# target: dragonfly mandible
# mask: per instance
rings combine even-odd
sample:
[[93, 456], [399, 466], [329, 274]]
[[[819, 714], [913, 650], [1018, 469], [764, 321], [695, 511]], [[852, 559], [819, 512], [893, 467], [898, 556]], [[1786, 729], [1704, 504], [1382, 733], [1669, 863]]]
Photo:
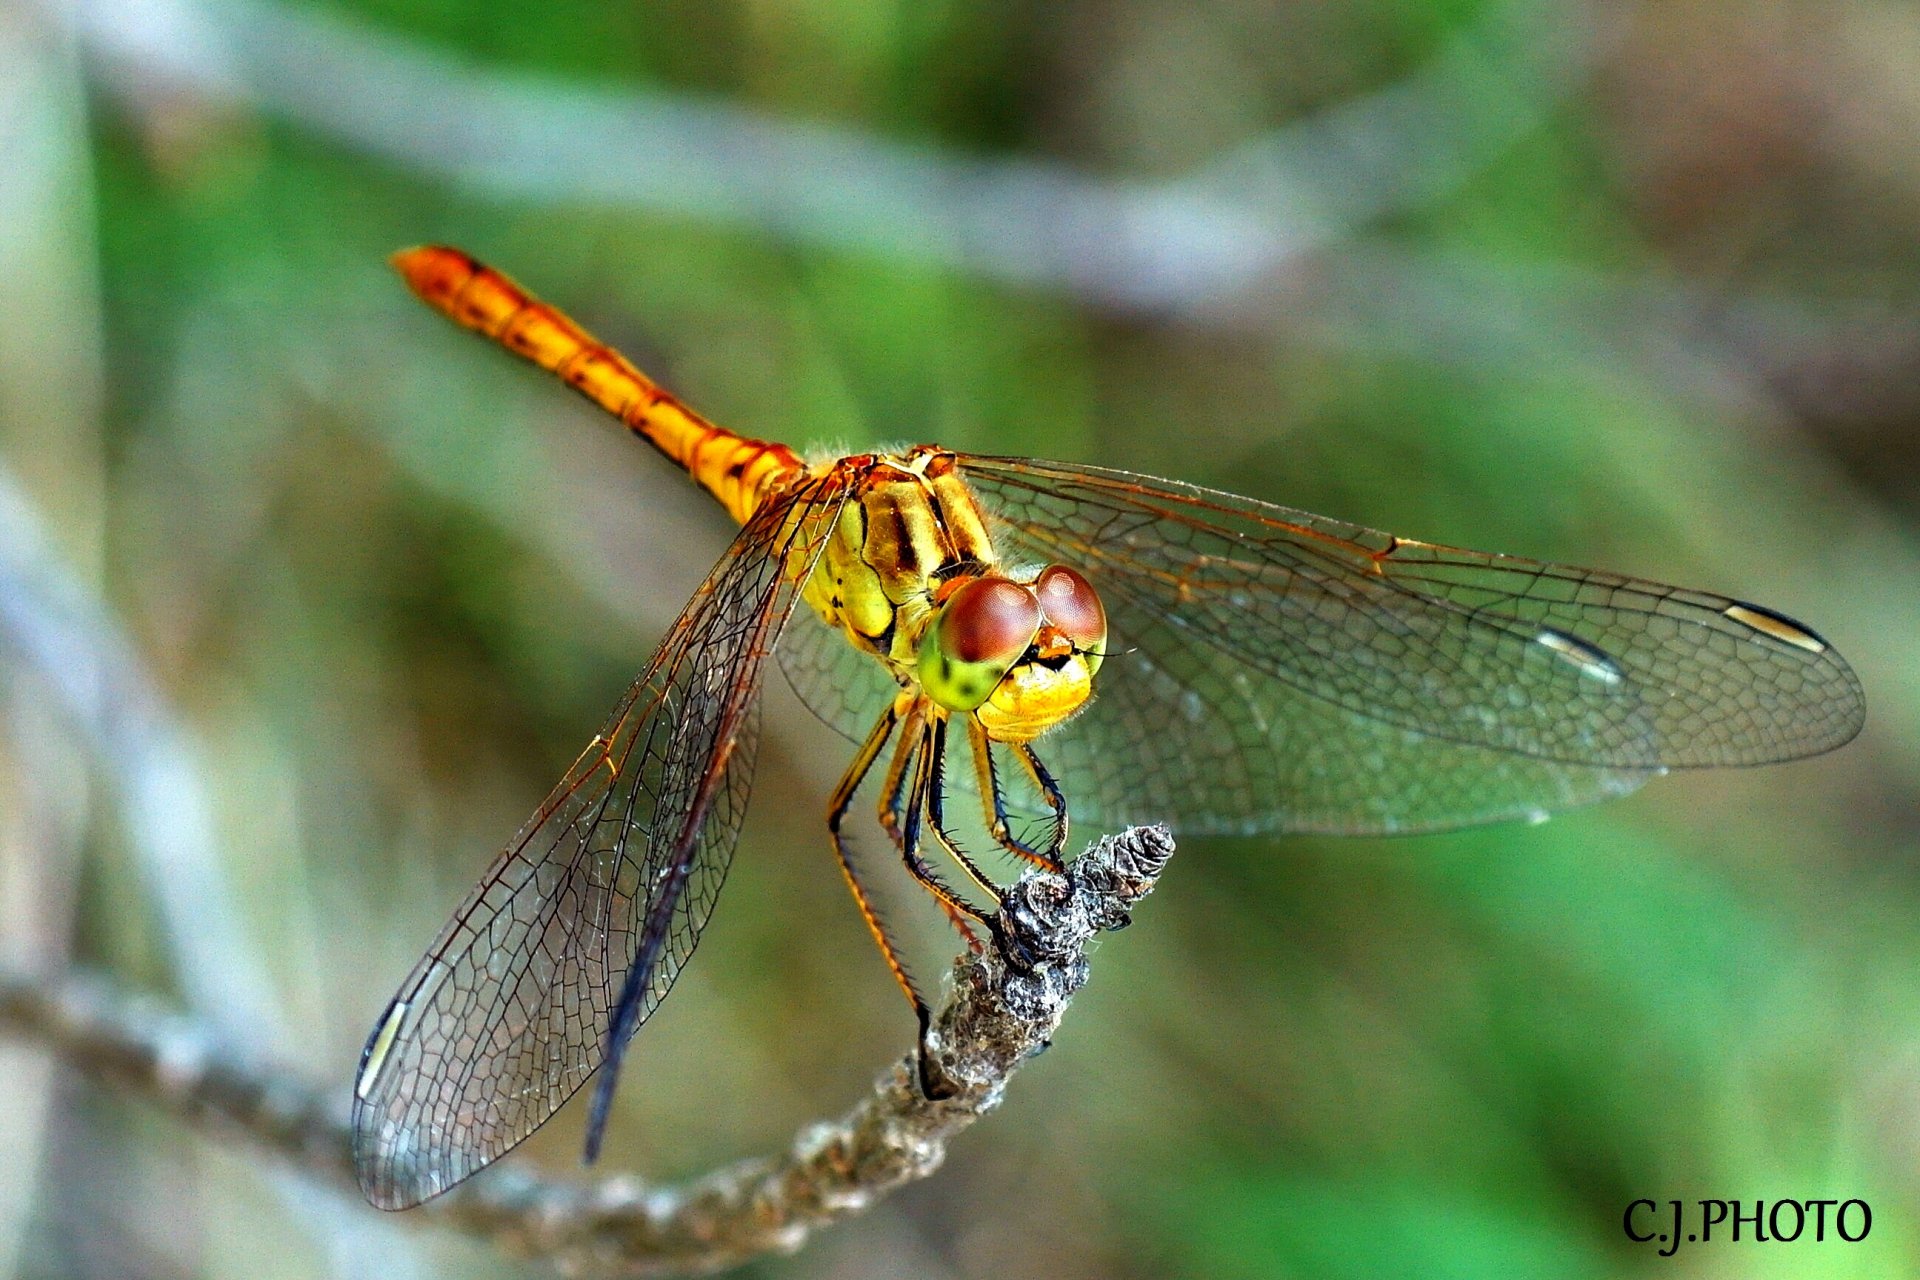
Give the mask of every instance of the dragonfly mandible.
[[[1545, 813], [1625, 793], [1666, 769], [1778, 762], [1834, 749], [1863, 725], [1863, 692], [1845, 660], [1810, 628], [1761, 605], [1624, 576], [1421, 542], [1188, 484], [1078, 464], [967, 455], [930, 445], [809, 462], [784, 445], [746, 438], [703, 419], [552, 307], [458, 250], [428, 246], [396, 255], [397, 270], [425, 302], [560, 378], [619, 419], [709, 491], [743, 527], [598, 733], [460, 906], [378, 1021], [360, 1061], [352, 1121], [361, 1189], [378, 1207], [405, 1208], [447, 1190], [524, 1140], [598, 1071], [586, 1147], [595, 1154], [625, 1046], [671, 988], [711, 912], [747, 809], [766, 659], [775, 654], [802, 700], [853, 743], [851, 762], [828, 804], [829, 845], [881, 953], [926, 1031], [927, 1009], [847, 852], [841, 824], [861, 783], [878, 769], [880, 822], [901, 858], [973, 946], [994, 915], [953, 890], [927, 853], [943, 856], [993, 905], [996, 887], [949, 831], [948, 784], [976, 793], [990, 838], [1020, 859], [1057, 868], [1072, 814], [1103, 825], [1162, 821], [1182, 833], [1416, 833]], [[1041, 820], [1016, 830], [1009, 780]]]

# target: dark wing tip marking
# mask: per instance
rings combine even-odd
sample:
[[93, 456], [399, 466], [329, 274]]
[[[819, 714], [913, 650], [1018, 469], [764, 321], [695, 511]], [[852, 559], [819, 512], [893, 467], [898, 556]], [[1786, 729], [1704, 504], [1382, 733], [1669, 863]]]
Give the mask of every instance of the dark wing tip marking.
[[355, 1097], [362, 1101], [366, 1100], [377, 1085], [393, 1042], [409, 1007], [408, 1001], [396, 999], [389, 1006], [388, 1010], [376, 1027], [363, 1052], [360, 1068], [356, 1078]]
[[1830, 647], [1825, 640], [1809, 628], [1779, 612], [1751, 603], [1735, 601], [1722, 610], [1725, 616], [1748, 627], [1761, 635], [1815, 654], [1825, 654]]
[[1618, 663], [1604, 651], [1570, 634], [1551, 627], [1544, 627], [1537, 636], [1536, 642], [1546, 647], [1557, 657], [1569, 663], [1583, 674], [1609, 686], [1619, 686], [1625, 679], [1625, 675]]

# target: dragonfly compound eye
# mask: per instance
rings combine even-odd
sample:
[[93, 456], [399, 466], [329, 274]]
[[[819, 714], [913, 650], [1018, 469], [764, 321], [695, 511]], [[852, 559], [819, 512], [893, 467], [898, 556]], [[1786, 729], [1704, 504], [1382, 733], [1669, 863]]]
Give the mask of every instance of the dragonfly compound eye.
[[1092, 584], [1076, 570], [1063, 565], [1052, 565], [1042, 571], [1033, 584], [1044, 618], [1067, 636], [1077, 651], [1088, 654], [1089, 669], [1097, 671], [1107, 632], [1107, 623], [1104, 608]]
[[982, 577], [962, 585], [945, 603], [919, 655], [920, 682], [937, 703], [953, 711], [971, 711], [987, 700], [1003, 677], [1032, 644], [1042, 622], [1040, 606], [1031, 589], [1001, 578]]

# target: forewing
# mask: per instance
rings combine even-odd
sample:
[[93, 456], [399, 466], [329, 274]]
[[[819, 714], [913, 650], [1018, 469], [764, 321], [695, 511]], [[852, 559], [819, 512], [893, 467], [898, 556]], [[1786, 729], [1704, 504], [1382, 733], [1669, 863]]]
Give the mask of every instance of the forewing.
[[[1438, 739], [1343, 709], [1252, 668], [1222, 650], [1193, 647], [1162, 628], [1158, 617], [1132, 603], [1111, 610], [1113, 634], [1126, 633], [1128, 650], [1111, 655], [1096, 681], [1096, 696], [1078, 716], [1033, 745], [1064, 791], [1076, 829], [1106, 829], [1162, 821], [1185, 834], [1326, 833], [1348, 835], [1403, 834], [1530, 817], [1632, 792], [1652, 771], [1582, 767]], [[1038, 813], [1032, 798], [1015, 791], [1009, 799], [1022, 813]]]
[[1090, 577], [1110, 610], [1109, 656], [1088, 711], [1038, 746], [1065, 775], [1077, 813], [1091, 800], [1103, 816], [1165, 816], [1196, 829], [1374, 831], [1433, 829], [1532, 813], [1620, 793], [1662, 768], [1783, 760], [1836, 747], [1858, 731], [1863, 707], [1857, 679], [1833, 650], [1799, 624], [1743, 602], [1605, 573], [1425, 544], [1206, 489], [1090, 467], [1009, 459], [962, 458], [967, 476], [991, 517], [1002, 557], [1071, 563]]
[[743, 819], [757, 736], [757, 693], [764, 664], [843, 497], [838, 485], [816, 481], [790, 498], [772, 501], [748, 523], [701, 587], [603, 729], [474, 889], [401, 989], [368, 1043], [357, 1084], [353, 1118], [355, 1162], [366, 1198], [382, 1208], [404, 1208], [448, 1189], [525, 1139], [583, 1084], [602, 1063], [610, 1017], [637, 956], [651, 956], [651, 971], [637, 977], [636, 1029], [670, 989], [712, 909]]

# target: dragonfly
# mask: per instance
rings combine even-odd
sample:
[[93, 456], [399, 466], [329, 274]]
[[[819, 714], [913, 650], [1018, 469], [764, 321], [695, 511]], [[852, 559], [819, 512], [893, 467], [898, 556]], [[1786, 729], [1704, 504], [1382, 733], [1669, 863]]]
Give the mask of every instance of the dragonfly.
[[674, 985], [712, 911], [746, 814], [769, 658], [810, 708], [850, 743], [850, 762], [827, 804], [828, 845], [887, 967], [927, 1036], [930, 1013], [851, 856], [844, 821], [861, 786], [878, 773], [878, 823], [905, 866], [974, 949], [993, 931], [1000, 892], [955, 830], [959, 794], [993, 843], [1023, 862], [1059, 870], [1069, 819], [1108, 826], [1159, 821], [1182, 833], [1413, 833], [1524, 818], [1624, 794], [1666, 770], [1790, 761], [1842, 746], [1863, 727], [1863, 690], [1845, 660], [1811, 628], [1760, 604], [1620, 575], [1419, 541], [1210, 489], [1091, 465], [961, 453], [933, 445], [809, 460], [784, 445], [738, 435], [701, 417], [559, 311], [456, 248], [420, 247], [394, 256], [399, 275], [430, 306], [562, 379], [682, 468], [738, 521], [740, 529], [594, 738], [470, 892], [375, 1024], [357, 1073], [351, 1129], [359, 1184], [373, 1205], [402, 1209], [444, 1192], [514, 1148], [595, 1075], [585, 1155], [596, 1156], [625, 1048]]

